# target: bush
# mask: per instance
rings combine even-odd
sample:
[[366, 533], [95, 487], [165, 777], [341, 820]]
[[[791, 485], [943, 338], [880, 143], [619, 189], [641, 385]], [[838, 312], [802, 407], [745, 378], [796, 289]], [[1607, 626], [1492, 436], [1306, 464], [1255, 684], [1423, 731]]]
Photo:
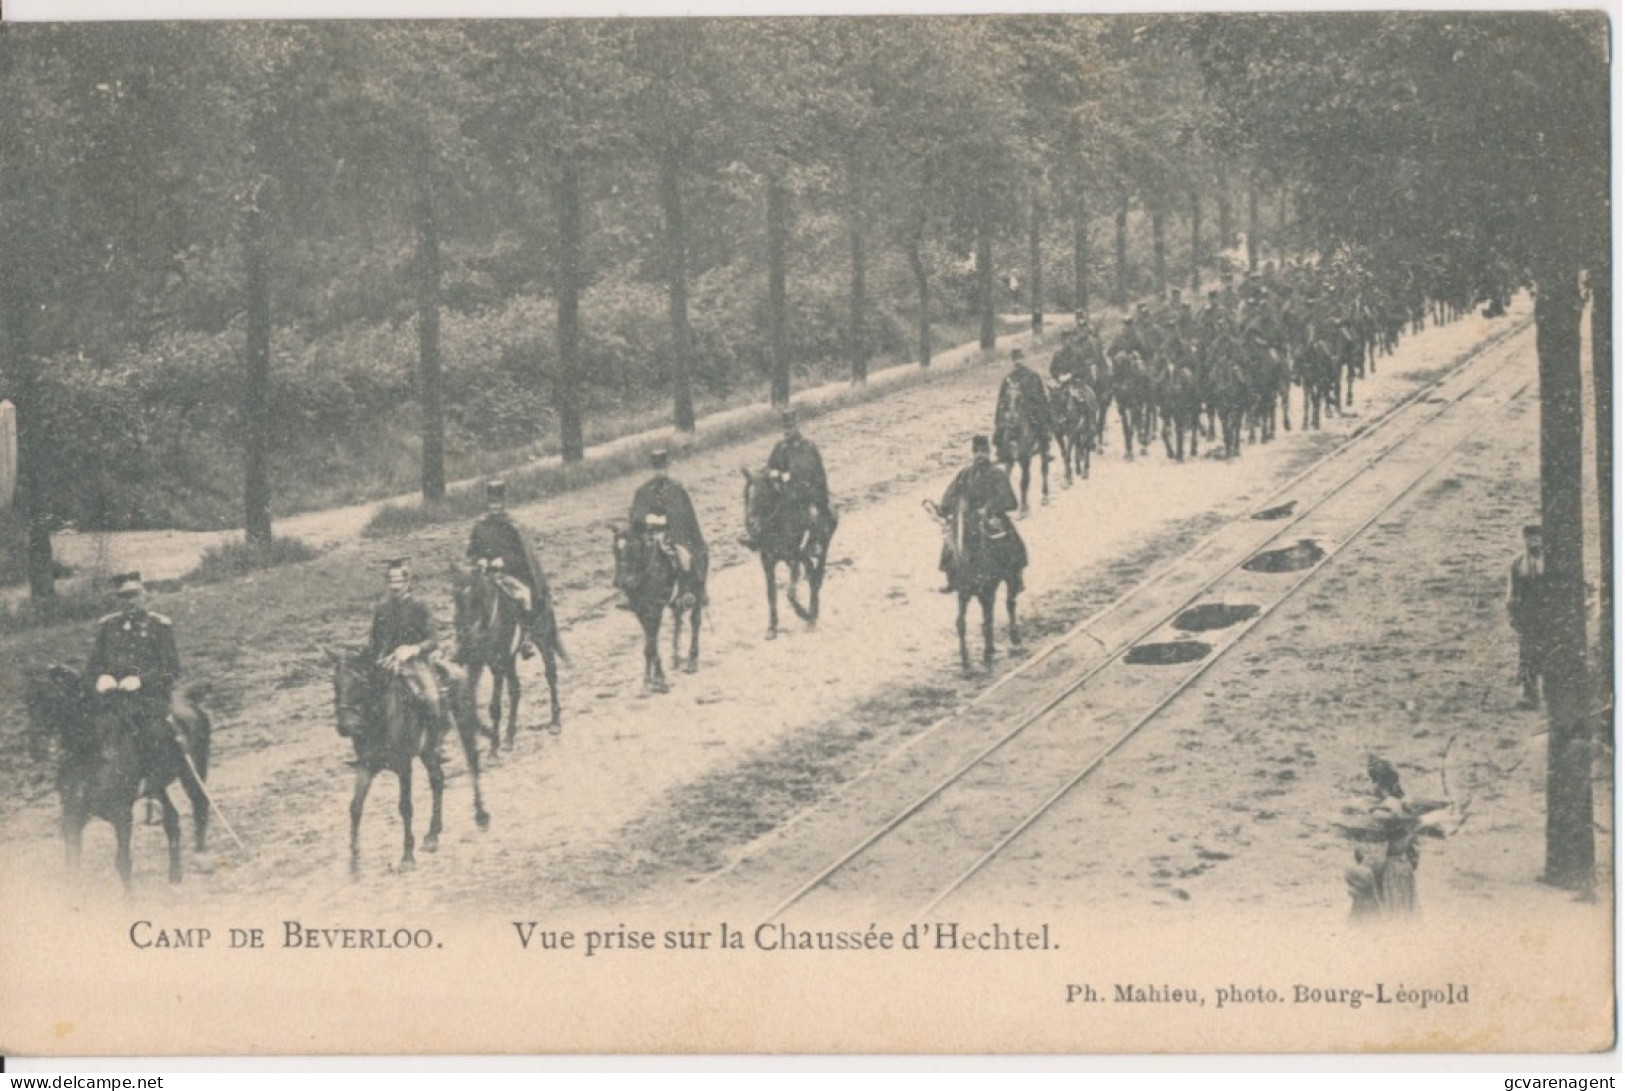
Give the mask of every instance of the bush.
[[298, 538], [274, 536], [268, 542], [238, 541], [211, 548], [205, 552], [196, 568], [185, 577], [185, 582], [212, 583], [240, 577], [256, 571], [309, 561], [319, 556], [318, 551]]
[[15, 603], [0, 603], [0, 633], [12, 633], [31, 628], [37, 628], [81, 622], [103, 616], [113, 610], [105, 590], [82, 589], [64, 593], [59, 593], [44, 599], [29, 598]]

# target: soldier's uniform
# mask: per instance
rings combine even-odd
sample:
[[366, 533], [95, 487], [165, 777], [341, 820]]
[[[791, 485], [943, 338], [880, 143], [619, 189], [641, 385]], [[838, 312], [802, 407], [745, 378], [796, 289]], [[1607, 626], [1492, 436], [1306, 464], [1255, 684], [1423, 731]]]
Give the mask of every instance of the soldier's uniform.
[[146, 728], [153, 730], [172, 730], [171, 704], [180, 669], [172, 622], [166, 616], [147, 610], [140, 601], [140, 574], [131, 572], [114, 577], [115, 592], [129, 600], [124, 609], [99, 619], [86, 671], [98, 694], [122, 693], [136, 697], [141, 705]]
[[651, 465], [656, 471], [655, 475], [638, 488], [631, 503], [629, 522], [634, 533], [641, 532], [653, 534], [677, 561], [688, 593], [702, 594], [708, 567], [708, 551], [692, 501], [686, 489], [665, 473], [670, 458], [664, 450], [651, 453]]
[[1019, 503], [1007, 475], [989, 460], [986, 436], [977, 436], [973, 441], [974, 463], [959, 472], [943, 494], [939, 511], [947, 523], [948, 535], [939, 558], [939, 567], [948, 577], [947, 591], [955, 590], [956, 570], [961, 529], [956, 522], [962, 512], [965, 518], [982, 518], [997, 524], [998, 537], [1009, 542], [1016, 556], [1015, 574], [1011, 581], [1011, 588], [1018, 593], [1022, 588], [1021, 572], [1028, 560], [1024, 543], [1008, 514], [1018, 509]]
[[472, 562], [486, 564], [496, 572], [499, 587], [519, 604], [523, 621], [524, 639], [522, 650], [528, 659], [532, 649], [530, 637], [549, 593], [545, 575], [530, 539], [519, 530], [502, 506], [505, 501], [505, 484], [500, 481], [488, 482], [486, 491], [489, 510], [476, 521], [471, 530], [466, 556]]
[[390, 561], [388, 569], [392, 590], [374, 606], [366, 653], [371, 663], [382, 672], [385, 657], [404, 648], [412, 649], [413, 653], [396, 667], [416, 696], [426, 704], [436, 718], [445, 718], [446, 709], [439, 678], [436, 673], [431, 657], [438, 647], [435, 624], [427, 605], [412, 597], [403, 561]]
[[815, 508], [818, 517], [827, 517], [830, 508], [827, 478], [821, 455], [816, 445], [796, 431], [783, 437], [775, 446], [768, 459], [768, 470], [781, 476], [787, 498], [793, 503]]
[[1001, 461], [1007, 464], [1015, 461], [1014, 445], [1019, 428], [1024, 424], [1038, 437], [1039, 451], [1047, 463], [1049, 456], [1049, 440], [1051, 433], [1051, 416], [1047, 389], [1041, 377], [1023, 365], [1023, 356], [1013, 355], [1013, 369], [1002, 379], [997, 402], [993, 445]]
[[1519, 642], [1518, 678], [1522, 691], [1522, 706], [1529, 708], [1538, 707], [1548, 641], [1548, 627], [1546, 617], [1545, 575], [1539, 525], [1525, 527], [1526, 550], [1511, 563], [1507, 601], [1509, 619]]

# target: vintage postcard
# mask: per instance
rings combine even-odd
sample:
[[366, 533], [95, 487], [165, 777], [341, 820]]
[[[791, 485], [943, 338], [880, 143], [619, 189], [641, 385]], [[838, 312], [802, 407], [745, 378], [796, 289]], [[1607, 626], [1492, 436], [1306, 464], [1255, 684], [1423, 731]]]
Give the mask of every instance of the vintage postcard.
[[1615, 1046], [1611, 25], [1602, 10], [467, 21], [0, 24], [0, 764], [0, 1052], [11, 1056], [664, 1053], [1595, 1053]]

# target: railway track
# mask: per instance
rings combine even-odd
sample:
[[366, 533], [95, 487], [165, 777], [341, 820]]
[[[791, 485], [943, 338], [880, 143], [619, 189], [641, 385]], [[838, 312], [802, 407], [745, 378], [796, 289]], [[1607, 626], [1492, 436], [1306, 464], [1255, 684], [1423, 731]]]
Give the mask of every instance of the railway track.
[[[765, 915], [767, 920], [868, 906], [931, 915], [1157, 717], [1353, 541], [1410, 497], [1492, 414], [1484, 410], [1519, 397], [1534, 382], [1513, 343], [1530, 325], [1525, 320], [1475, 348], [1437, 381], [1391, 407], [1275, 492], [1254, 514], [1223, 526], [1001, 679], [969, 706], [917, 735], [866, 778], [871, 794], [894, 782], [887, 813], [844, 851], [815, 870]], [[946, 765], [928, 744], [952, 731], [958, 738]]]

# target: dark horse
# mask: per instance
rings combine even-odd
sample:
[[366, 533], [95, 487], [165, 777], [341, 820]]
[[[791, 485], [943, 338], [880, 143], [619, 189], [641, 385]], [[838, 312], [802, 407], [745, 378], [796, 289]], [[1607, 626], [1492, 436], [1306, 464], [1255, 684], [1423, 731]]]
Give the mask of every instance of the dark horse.
[[[754, 472], [742, 467], [745, 480], [744, 499], [746, 525], [752, 531], [765, 577], [770, 614], [767, 638], [775, 639], [778, 629], [778, 613], [776, 569], [781, 563], [787, 566], [789, 575], [787, 598], [793, 610], [809, 627], [815, 626], [818, 618], [820, 593], [826, 569], [828, 548], [835, 529], [833, 512], [828, 520], [816, 520], [804, 504], [797, 503], [785, 494], [783, 483], [770, 471]], [[810, 590], [809, 604], [804, 608], [797, 597], [798, 580], [804, 569]]]
[[613, 545], [616, 567], [615, 584], [625, 592], [644, 633], [644, 687], [666, 693], [667, 684], [659, 653], [658, 640], [663, 613], [669, 608], [673, 616], [672, 643], [673, 669], [681, 663], [679, 651], [683, 617], [686, 610], [690, 623], [690, 645], [685, 669], [689, 674], [697, 670], [700, 620], [704, 604], [704, 577], [700, 575], [693, 590], [685, 590], [677, 560], [668, 553], [656, 534], [647, 531], [629, 532], [618, 527], [614, 529]]
[[1099, 398], [1090, 383], [1076, 374], [1057, 388], [1052, 398], [1055, 436], [1061, 453], [1066, 485], [1070, 487], [1075, 472], [1084, 479], [1088, 479], [1092, 452], [1097, 442], [1096, 430], [1099, 419]]
[[1019, 648], [1022, 643], [1017, 617], [1017, 598], [1022, 588], [1021, 572], [1025, 565], [1024, 548], [1006, 518], [983, 510], [967, 510], [962, 499], [957, 511], [942, 513], [931, 501], [926, 501], [926, 509], [943, 524], [949, 535], [949, 548], [953, 559], [951, 579], [958, 596], [957, 629], [963, 671], [968, 675], [972, 670], [968, 648], [966, 616], [970, 599], [976, 598], [981, 606], [984, 667], [990, 668], [993, 660], [995, 599], [1000, 583], [1005, 586], [1011, 645]]
[[1037, 399], [1023, 397], [1023, 388], [1017, 384], [1004, 388], [1012, 393], [1000, 408], [999, 420], [1008, 421], [998, 432], [995, 442], [999, 459], [1007, 475], [1018, 465], [1020, 469], [1019, 488], [1020, 510], [1023, 515], [1029, 510], [1028, 499], [1031, 476], [1031, 464], [1034, 457], [1040, 458], [1041, 488], [1041, 504], [1049, 504], [1048, 474], [1050, 458], [1050, 436], [1047, 422], [1048, 408], [1042, 404], [1027, 404]]
[[[432, 817], [424, 843], [425, 851], [436, 851], [442, 824], [444, 774], [440, 750], [445, 724], [414, 692], [405, 678], [397, 674], [383, 674], [359, 652], [327, 653], [332, 662], [336, 717], [340, 734], [351, 738], [357, 755], [355, 788], [350, 807], [352, 877], [359, 877], [359, 834], [364, 805], [371, 783], [378, 773], [386, 769], [397, 775], [404, 842], [401, 869], [415, 866], [412, 794], [412, 764], [415, 757], [423, 762], [432, 792]], [[447, 688], [446, 699], [462, 743], [473, 786], [476, 824], [483, 830], [490, 824], [479, 787], [478, 726], [471, 689], [461, 680], [453, 678]]]
[[[480, 677], [488, 670], [492, 678], [492, 690], [488, 706], [492, 755], [497, 755], [502, 738], [502, 697], [505, 688], [508, 698], [507, 749], [512, 749], [519, 718], [521, 687], [518, 670], [522, 620], [517, 602], [502, 591], [493, 572], [477, 567], [471, 571], [453, 564], [452, 577], [458, 662], [467, 669], [468, 701], [476, 702]], [[551, 598], [544, 589], [532, 638], [542, 655], [550, 699], [549, 730], [557, 735], [561, 726], [558, 673], [562, 645]]]
[[117, 839], [116, 868], [126, 890], [131, 886], [132, 808], [143, 796], [160, 802], [169, 854], [169, 882], [181, 881], [180, 816], [167, 791], [177, 779], [191, 802], [196, 851], [204, 850], [210, 804], [202, 782], [208, 770], [212, 724], [196, 703], [198, 689], [190, 690], [174, 711], [178, 737], [145, 721], [137, 696], [120, 692], [98, 695], [71, 668], [55, 665], [26, 672], [26, 708], [34, 727], [56, 734], [62, 752], [57, 784], [63, 805], [62, 830], [69, 867], [78, 868], [84, 828], [92, 817], [111, 822]]

